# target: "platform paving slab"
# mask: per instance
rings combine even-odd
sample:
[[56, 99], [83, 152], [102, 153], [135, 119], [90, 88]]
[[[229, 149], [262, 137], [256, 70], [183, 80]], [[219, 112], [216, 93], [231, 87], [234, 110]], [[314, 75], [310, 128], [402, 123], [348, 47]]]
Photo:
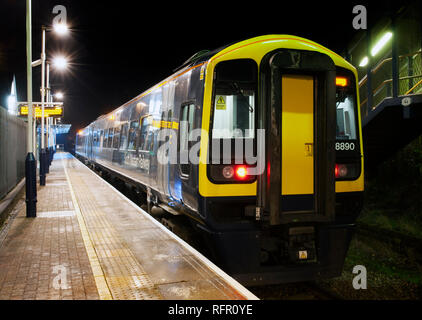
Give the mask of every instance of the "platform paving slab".
[[71, 155], [66, 153], [57, 153], [47, 176], [47, 183], [45, 187], [38, 187], [37, 218], [25, 218], [25, 202], [21, 199], [16, 208], [19, 212], [8, 227], [8, 232], [0, 248], [0, 299], [6, 300], [11, 299], [45, 300], [72, 299], [82, 300], [86, 299], [153, 300], [176, 300], [180, 299], [195, 300], [223, 300], [256, 299], [256, 297], [178, 237], [174, 235]]

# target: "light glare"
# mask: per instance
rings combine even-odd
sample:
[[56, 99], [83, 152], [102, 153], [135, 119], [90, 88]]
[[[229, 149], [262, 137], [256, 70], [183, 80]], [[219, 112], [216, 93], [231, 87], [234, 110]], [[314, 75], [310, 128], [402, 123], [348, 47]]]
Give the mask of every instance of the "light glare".
[[64, 96], [62, 92], [59, 92], [57, 93], [53, 96], [57, 99], [61, 100], [65, 97]]
[[387, 32], [375, 45], [371, 51], [371, 55], [374, 56], [378, 53], [391, 38], [392, 37], [392, 33], [391, 32]]
[[58, 69], [59, 70], [65, 70], [67, 67], [68, 63], [66, 58], [62, 56], [60, 56], [53, 59], [53, 63], [54, 67]]
[[359, 65], [360, 67], [364, 67], [368, 64], [369, 60], [368, 57], [364, 57]]
[[59, 35], [66, 35], [68, 32], [68, 28], [66, 24], [60, 23], [56, 23], [58, 24], [54, 24], [53, 28], [55, 32]]

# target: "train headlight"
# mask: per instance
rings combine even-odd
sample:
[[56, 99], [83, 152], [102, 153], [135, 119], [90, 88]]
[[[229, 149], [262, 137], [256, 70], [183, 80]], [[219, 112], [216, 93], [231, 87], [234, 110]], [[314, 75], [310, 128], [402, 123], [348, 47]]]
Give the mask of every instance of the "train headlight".
[[234, 174], [234, 170], [232, 166], [227, 166], [225, 167], [224, 167], [222, 171], [222, 176], [223, 174], [224, 178], [229, 179], [233, 178]]

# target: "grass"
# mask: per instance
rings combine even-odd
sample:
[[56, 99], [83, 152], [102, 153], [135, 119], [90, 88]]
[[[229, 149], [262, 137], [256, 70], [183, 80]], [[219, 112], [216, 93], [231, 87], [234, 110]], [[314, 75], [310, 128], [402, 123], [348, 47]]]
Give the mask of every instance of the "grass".
[[381, 242], [377, 242], [372, 239], [363, 238], [358, 236], [352, 242], [347, 256], [345, 262], [345, 270], [350, 269], [359, 264], [366, 266], [366, 268], [379, 277], [381, 276], [394, 280], [412, 283], [419, 286], [422, 285], [422, 273], [418, 265], [407, 258], [392, 251], [388, 246]]
[[391, 230], [422, 239], [422, 226], [419, 220], [415, 219], [413, 215], [404, 213], [404, 214], [397, 213], [396, 211], [389, 212], [388, 210], [376, 209], [372, 209], [364, 208], [359, 218], [358, 217], [358, 222], [388, 230]]
[[[351, 243], [345, 262], [342, 275], [337, 278], [318, 281], [320, 286], [334, 292], [347, 300], [420, 300], [422, 297], [422, 271], [421, 266], [407, 258], [391, 250], [389, 246], [382, 242], [356, 234]], [[352, 283], [353, 279], [356, 275], [352, 273], [353, 267], [357, 265], [364, 265], [367, 271], [367, 290], [354, 290]]]

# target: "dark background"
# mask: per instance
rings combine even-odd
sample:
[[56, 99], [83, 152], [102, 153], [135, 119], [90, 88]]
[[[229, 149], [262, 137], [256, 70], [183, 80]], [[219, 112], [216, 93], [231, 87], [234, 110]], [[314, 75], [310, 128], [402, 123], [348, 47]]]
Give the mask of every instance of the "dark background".
[[[60, 38], [52, 33], [47, 33], [47, 56], [51, 57], [56, 53], [64, 53], [71, 58], [70, 70], [64, 73], [50, 72], [53, 91], [63, 91], [65, 95], [65, 116], [62, 122], [73, 124], [72, 133], [88, 124], [102, 114], [112, 110], [144, 91], [171, 74], [173, 70], [195, 53], [203, 49], [211, 50], [230, 43], [265, 34], [290, 34], [304, 37], [317, 42], [340, 54], [344, 54], [346, 46], [356, 31], [352, 27], [353, 14], [352, 10], [355, 5], [362, 4], [367, 7], [369, 24], [400, 5], [396, 2], [368, 2], [354, 1], [341, 4], [337, 2], [271, 1], [147, 1], [133, 1], [33, 0], [33, 61], [40, 58], [41, 44], [41, 25], [51, 25], [54, 16], [51, 11], [55, 5], [63, 5], [67, 8], [68, 22], [72, 30], [68, 37]], [[26, 39], [25, 28], [26, 0], [0, 0], [0, 105], [6, 106], [6, 100], [14, 73], [17, 79], [18, 101], [26, 101]], [[39, 88], [41, 67], [35, 67], [33, 71], [34, 100], [40, 101]]]

